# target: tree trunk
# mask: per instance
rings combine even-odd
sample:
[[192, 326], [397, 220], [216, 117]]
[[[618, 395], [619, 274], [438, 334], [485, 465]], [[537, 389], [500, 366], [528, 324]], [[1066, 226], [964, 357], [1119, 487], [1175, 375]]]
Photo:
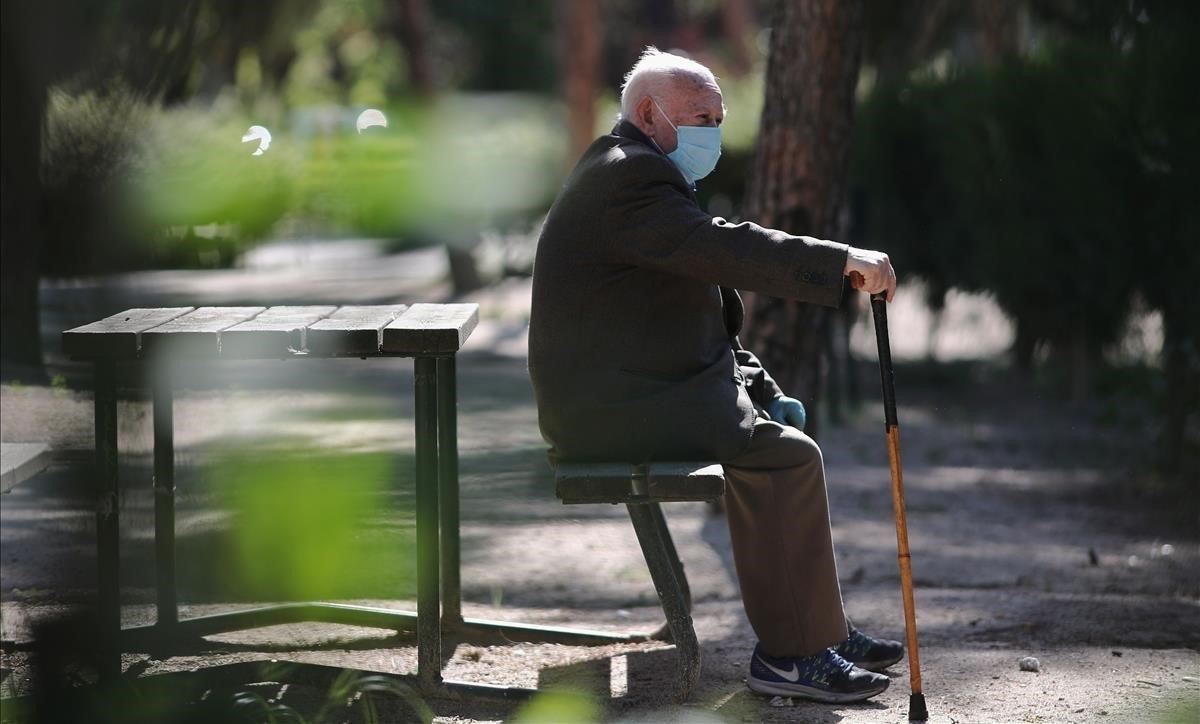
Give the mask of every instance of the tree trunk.
[[[861, 55], [863, 0], [778, 0], [774, 5], [764, 103], [755, 158], [746, 203], [746, 216], [764, 225], [793, 233], [838, 239], [845, 235], [840, 211], [846, 192], [855, 91]], [[816, 434], [823, 362], [830, 327], [827, 309], [756, 295], [747, 295], [747, 341], [787, 394], [801, 399], [810, 410], [809, 434]]]
[[8, 34], [13, 28], [6, 14], [3, 50], [2, 108], [5, 115], [2, 127], [2, 172], [0, 176], [0, 354], [5, 364], [5, 375], [42, 375], [42, 353], [38, 291], [40, 274], [41, 226], [40, 220], [41, 196], [40, 168], [43, 121], [46, 104], [46, 89], [39, 69], [28, 67], [29, 55], [19, 52], [24, 44]]
[[396, 19], [397, 33], [405, 50], [410, 84], [419, 96], [426, 97], [432, 95], [435, 89], [435, 82], [432, 63], [427, 40], [430, 35], [429, 9], [426, 0], [400, 0], [395, 8], [399, 12]]
[[1020, 46], [1020, 3], [1016, 0], [974, 0], [972, 7], [974, 18], [974, 39], [979, 59], [983, 64], [993, 65], [1016, 56]]
[[751, 48], [753, 29], [752, 9], [748, 0], [726, 0], [722, 5], [722, 28], [725, 39], [729, 44], [733, 70], [740, 76], [750, 71], [753, 65], [753, 53]]
[[594, 139], [596, 118], [595, 102], [598, 70], [601, 54], [601, 22], [597, 0], [575, 0], [561, 6], [562, 22], [564, 84], [565, 98], [568, 110], [569, 152], [567, 161], [568, 167], [573, 166]]

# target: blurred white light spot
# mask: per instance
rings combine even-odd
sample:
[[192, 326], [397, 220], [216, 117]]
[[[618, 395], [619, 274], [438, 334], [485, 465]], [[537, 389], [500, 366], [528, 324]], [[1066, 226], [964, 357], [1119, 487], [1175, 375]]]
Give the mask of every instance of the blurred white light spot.
[[261, 156], [269, 148], [272, 138], [271, 133], [265, 127], [258, 125], [252, 125], [247, 132], [242, 138], [242, 142], [258, 141], [259, 145], [252, 155], [257, 156]]
[[356, 129], [360, 135], [366, 128], [378, 126], [387, 128], [388, 124], [386, 116], [380, 111], [376, 109], [365, 109], [358, 117], [356, 121]]

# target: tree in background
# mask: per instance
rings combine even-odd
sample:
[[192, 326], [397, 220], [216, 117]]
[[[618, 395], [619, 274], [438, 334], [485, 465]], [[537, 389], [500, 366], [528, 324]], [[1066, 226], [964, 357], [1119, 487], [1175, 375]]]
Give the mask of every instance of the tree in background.
[[1168, 470], [1181, 471], [1200, 418], [1200, 332], [1193, 289], [1200, 272], [1196, 191], [1200, 176], [1200, 111], [1193, 87], [1200, 63], [1193, 39], [1200, 28], [1200, 9], [1189, 3], [1075, 3], [1062, 0], [1032, 4], [1040, 25], [1038, 46], [1020, 56], [1001, 40], [983, 44], [1000, 50], [877, 84], [860, 111], [854, 175], [869, 201], [868, 244], [893, 251], [900, 270], [923, 278], [935, 308], [949, 288], [989, 292], [1015, 322], [1014, 366], [1028, 375], [1043, 369], [1062, 380], [1057, 386], [1078, 402], [1092, 399], [1107, 355], [1133, 309], [1149, 307], [1163, 313], [1163, 369], [1152, 387], [1163, 415], [1162, 460]]
[[603, 32], [597, 0], [576, 0], [561, 6], [563, 74], [564, 94], [568, 115], [569, 150], [567, 156], [568, 168], [574, 164], [595, 138], [597, 84]]
[[[863, 39], [863, 3], [859, 0], [780, 0], [773, 8], [765, 96], [754, 163], [745, 204], [746, 216], [766, 226], [823, 238], [843, 239], [845, 228], [841, 211], [845, 195], [854, 112], [854, 90], [857, 82]], [[815, 432], [829, 315], [823, 308], [757, 295], [747, 295], [746, 341], [785, 390], [810, 407], [810, 429]]]
[[5, 362], [40, 375], [42, 358], [38, 290], [44, 243], [44, 193], [41, 158], [49, 88], [55, 84], [71, 81], [83, 84], [112, 80], [109, 69], [120, 71], [131, 91], [152, 96], [179, 85], [194, 46], [199, 8], [197, 3], [158, 4], [137, 2], [86, 5], [57, 0], [34, 3], [10, 2], [2, 5], [3, 101], [3, 178], [0, 185], [0, 354]]

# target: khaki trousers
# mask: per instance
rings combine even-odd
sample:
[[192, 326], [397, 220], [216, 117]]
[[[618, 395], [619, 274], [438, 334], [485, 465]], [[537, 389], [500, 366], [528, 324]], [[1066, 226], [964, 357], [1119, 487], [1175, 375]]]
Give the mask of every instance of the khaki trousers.
[[733, 552], [745, 610], [762, 649], [770, 656], [807, 656], [841, 643], [848, 635], [832, 541], [823, 460], [816, 442], [802, 432], [761, 417], [756, 421], [750, 446], [742, 455], [723, 463], [728, 484], [725, 499]]

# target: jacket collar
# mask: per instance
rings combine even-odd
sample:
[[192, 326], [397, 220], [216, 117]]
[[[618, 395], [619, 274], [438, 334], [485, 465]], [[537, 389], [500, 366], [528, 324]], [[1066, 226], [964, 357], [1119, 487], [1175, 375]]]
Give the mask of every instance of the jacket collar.
[[[644, 144], [663, 156], [668, 156], [656, 143], [642, 132], [638, 127], [628, 120], [620, 120], [614, 127], [612, 131], [613, 135], [636, 141]], [[695, 183], [688, 183], [687, 185], [691, 193], [693, 200], [695, 200], [696, 188]]]
[[666, 155], [658, 145], [641, 131], [638, 127], [628, 120], [619, 120], [613, 129], [611, 134], [643, 143], [662, 155]]

